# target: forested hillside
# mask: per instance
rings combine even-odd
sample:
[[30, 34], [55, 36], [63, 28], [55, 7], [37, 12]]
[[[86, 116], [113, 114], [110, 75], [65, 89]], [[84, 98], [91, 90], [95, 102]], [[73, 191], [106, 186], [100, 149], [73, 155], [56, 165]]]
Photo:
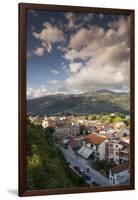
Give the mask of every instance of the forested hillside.
[[65, 95], [61, 94], [55, 95], [48, 95], [43, 97], [27, 100], [27, 113], [28, 113], [36, 115], [50, 115], [59, 113], [63, 113], [82, 114], [98, 113], [105, 112], [111, 113], [112, 112], [122, 112], [127, 114], [129, 113], [130, 105], [130, 94], [126, 93], [117, 93], [106, 90], [104, 91], [100, 91], [96, 92], [86, 93], [74, 95], [75, 94]]
[[26, 138], [27, 144], [26, 150], [27, 160], [27, 190], [41, 189], [56, 188], [63, 188], [76, 187], [87, 186], [87, 185], [84, 180], [84, 179], [75, 174], [69, 167], [62, 154], [54, 144], [51, 135], [53, 131], [51, 128], [47, 128], [47, 129], [44, 133], [44, 130], [40, 127], [42, 126], [35, 126], [31, 124], [28, 121], [27, 130], [27, 140]]

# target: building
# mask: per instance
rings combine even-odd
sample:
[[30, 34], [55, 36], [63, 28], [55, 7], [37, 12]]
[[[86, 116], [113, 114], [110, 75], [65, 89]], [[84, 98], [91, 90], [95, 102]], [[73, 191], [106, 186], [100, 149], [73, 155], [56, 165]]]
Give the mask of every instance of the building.
[[48, 120], [44, 120], [46, 119], [42, 120], [42, 126], [43, 128], [47, 128], [49, 124], [48, 125]]
[[58, 126], [63, 125], [65, 124], [65, 120], [64, 119], [54, 118], [56, 117], [52, 117], [48, 118], [46, 116], [42, 122], [42, 127], [44, 128], [49, 127], [53, 127], [54, 128]]
[[78, 154], [85, 158], [86, 159], [91, 157], [94, 160], [104, 160], [105, 158], [105, 151], [106, 137], [102, 136], [98, 136], [98, 135], [94, 133], [84, 137], [83, 142], [83, 146], [78, 150]]
[[120, 164], [129, 163], [129, 151], [130, 153], [129, 144], [127, 142], [121, 141], [120, 140], [120, 144], [124, 147], [120, 150], [119, 155], [119, 160]]
[[113, 162], [118, 165], [121, 164], [130, 162], [129, 161], [129, 144], [123, 141], [113, 140], [108, 140], [106, 141], [105, 152], [105, 160], [107, 160]]
[[106, 141], [105, 159], [115, 163], [115, 164], [119, 164], [119, 155], [120, 149], [124, 148], [123, 147], [123, 145], [118, 142], [120, 141], [116, 140], [110, 140]]
[[61, 125], [61, 126], [56, 127], [55, 129], [55, 133], [56, 137], [60, 139], [60, 140], [66, 138], [64, 137], [70, 136], [70, 127], [64, 126]]
[[82, 139], [84, 138], [80, 137], [71, 137], [68, 144], [68, 150], [70, 150], [72, 152], [76, 151], [81, 148], [82, 144]]
[[35, 116], [36, 117], [30, 116], [29, 117], [30, 122], [34, 124], [35, 125], [42, 125], [42, 123], [43, 117]]
[[127, 183], [129, 179], [129, 168], [128, 164], [120, 164], [122, 165], [118, 165], [114, 167], [109, 170], [109, 181], [112, 183], [110, 184], [116, 185], [120, 184]]
[[75, 136], [79, 135], [80, 131], [80, 128], [78, 123], [72, 123], [72, 125], [70, 127], [70, 132], [71, 136]]
[[116, 123], [115, 126], [116, 128], [120, 129], [121, 128], [125, 128], [126, 126], [126, 124], [125, 123], [121, 121], [121, 122]]
[[57, 124], [57, 121], [55, 119], [51, 119], [49, 118], [42, 121], [42, 127], [44, 128], [48, 127], [52, 127], [55, 128]]

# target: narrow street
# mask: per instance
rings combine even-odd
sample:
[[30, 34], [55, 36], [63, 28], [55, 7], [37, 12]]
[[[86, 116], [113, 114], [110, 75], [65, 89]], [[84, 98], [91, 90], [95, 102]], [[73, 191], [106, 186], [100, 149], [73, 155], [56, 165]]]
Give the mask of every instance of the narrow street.
[[62, 147], [59, 144], [58, 146], [60, 150], [61, 150], [65, 157], [68, 162], [73, 166], [78, 166], [78, 167], [86, 172], [86, 169], [89, 168], [89, 172], [87, 174], [91, 177], [91, 181], [90, 182], [96, 181], [94, 182], [98, 183], [102, 186], [111, 186], [111, 184], [107, 178], [103, 176], [97, 171], [92, 168], [87, 164], [84, 162], [83, 162], [72, 153], [66, 149]]

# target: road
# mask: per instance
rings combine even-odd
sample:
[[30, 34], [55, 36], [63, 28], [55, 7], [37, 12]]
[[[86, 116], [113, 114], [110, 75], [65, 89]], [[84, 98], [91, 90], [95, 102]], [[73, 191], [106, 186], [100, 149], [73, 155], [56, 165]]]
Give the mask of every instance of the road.
[[100, 184], [102, 186], [111, 186], [111, 184], [107, 178], [102, 175], [97, 171], [92, 168], [87, 164], [84, 162], [83, 162], [72, 153], [66, 149], [62, 147], [59, 144], [58, 146], [60, 150], [61, 150], [64, 155], [64, 156], [69, 163], [73, 166], [77, 166], [81, 168], [79, 169], [83, 169], [86, 173], [86, 169], [89, 168], [89, 172], [87, 173], [91, 178], [91, 182], [95, 181], [95, 182]]

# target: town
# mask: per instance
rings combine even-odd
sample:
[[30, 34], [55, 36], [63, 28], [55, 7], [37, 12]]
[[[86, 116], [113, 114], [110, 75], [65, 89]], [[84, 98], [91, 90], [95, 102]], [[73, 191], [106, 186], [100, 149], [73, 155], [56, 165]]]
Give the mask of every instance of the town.
[[71, 114], [62, 114], [51, 116], [40, 116], [28, 115], [28, 120], [36, 126], [42, 126], [44, 130], [49, 127], [53, 128], [52, 138], [55, 144], [60, 150], [69, 164], [69, 167], [79, 176], [84, 177], [86, 181], [89, 185], [102, 186], [109, 186], [129, 183], [129, 156], [130, 148], [129, 144], [130, 138], [130, 116], [119, 113], [103, 113], [101, 114], [75, 115]]

